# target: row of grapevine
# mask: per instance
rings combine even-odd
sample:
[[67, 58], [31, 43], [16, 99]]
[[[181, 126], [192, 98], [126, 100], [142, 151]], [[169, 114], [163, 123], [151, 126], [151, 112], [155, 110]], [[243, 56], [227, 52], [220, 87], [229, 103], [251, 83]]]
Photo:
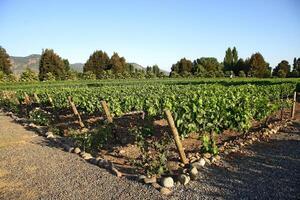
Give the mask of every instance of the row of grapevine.
[[[210, 84], [163, 84], [159, 83], [153, 84], [147, 84], [147, 83], [120, 85], [103, 85], [96, 87], [81, 86], [79, 87], [34, 87], [19, 88], [9, 89], [15, 91], [19, 100], [23, 102], [25, 92], [31, 96], [36, 92], [42, 105], [50, 105], [49, 96], [53, 101], [53, 107], [58, 110], [70, 108], [67, 97], [72, 96], [74, 102], [81, 113], [94, 114], [102, 113], [101, 100], [106, 100], [109, 104], [109, 108], [114, 116], [120, 116], [125, 113], [132, 111], [145, 111], [148, 117], [163, 117], [164, 109], [168, 109], [173, 113], [176, 125], [181, 135], [186, 136], [191, 132], [214, 132], [219, 133], [228, 129], [244, 131], [250, 128], [252, 120], [261, 120], [280, 108], [282, 104], [282, 98], [286, 98], [292, 94], [296, 87], [296, 82], [291, 82], [272, 84], [243, 84], [227, 86], [218, 83]], [[9, 98], [4, 98], [2, 94], [0, 98], [1, 104], [8, 104]], [[289, 100], [285, 100], [285, 104], [289, 104]]]

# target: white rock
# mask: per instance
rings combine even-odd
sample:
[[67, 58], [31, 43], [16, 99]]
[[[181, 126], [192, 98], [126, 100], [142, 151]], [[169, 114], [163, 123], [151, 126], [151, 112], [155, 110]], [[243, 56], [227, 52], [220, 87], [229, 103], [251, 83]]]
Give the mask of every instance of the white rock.
[[185, 185], [189, 183], [190, 179], [190, 177], [184, 174], [180, 174], [178, 177], [178, 181], [182, 184]]
[[77, 147], [74, 149], [74, 153], [79, 154], [81, 152], [80, 148]]
[[168, 195], [172, 193], [172, 191], [170, 189], [163, 187], [160, 189], [160, 193], [163, 195]]
[[167, 178], [162, 178], [161, 183], [163, 187], [165, 187], [170, 188], [174, 186], [174, 181], [172, 177], [165, 177]]

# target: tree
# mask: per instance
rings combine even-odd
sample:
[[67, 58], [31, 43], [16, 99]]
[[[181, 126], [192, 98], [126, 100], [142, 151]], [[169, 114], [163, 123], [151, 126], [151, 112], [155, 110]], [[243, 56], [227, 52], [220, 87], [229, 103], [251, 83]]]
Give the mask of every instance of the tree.
[[218, 61], [216, 58], [212, 57], [203, 57], [199, 59], [197, 59], [195, 60], [193, 66], [193, 74], [199, 77], [215, 77], [213, 76], [219, 77], [224, 76], [223, 71], [222, 72], [223, 67]]
[[192, 71], [193, 63], [189, 60], [185, 58], [183, 58], [175, 64], [172, 65], [171, 72], [176, 72], [178, 74], [183, 75], [185, 71], [186, 72], [190, 72], [191, 73]]
[[[229, 71], [232, 70], [233, 62], [233, 53], [231, 49], [232, 48], [228, 48], [225, 53], [224, 62], [223, 60], [225, 71]], [[236, 54], [237, 56], [237, 51]]]
[[273, 76], [277, 76], [283, 78], [284, 78], [290, 73], [291, 67], [289, 64], [289, 62], [285, 60], [283, 60], [274, 68], [273, 72]]
[[11, 66], [12, 68], [12, 65], [10, 61], [9, 55], [7, 53], [5, 49], [0, 46], [0, 72], [1, 70], [4, 74], [8, 74], [7, 75], [12, 73]]
[[42, 82], [42, 80], [46, 80], [47, 76], [48, 75], [46, 74], [50, 72], [57, 80], [61, 80], [65, 79], [67, 73], [66, 64], [63, 59], [59, 56], [51, 49], [45, 49], [47, 50], [43, 50], [42, 53], [39, 66], [39, 78]]
[[90, 71], [94, 73], [98, 78], [100, 78], [103, 71], [108, 69], [109, 68], [110, 60], [106, 52], [100, 50], [100, 51], [97, 50], [91, 55], [90, 56], [86, 63], [85, 63], [83, 68], [83, 72], [87, 72]]
[[119, 57], [118, 53], [115, 52], [111, 57], [110, 61], [109, 62], [109, 69], [111, 69], [112, 70], [114, 74], [118, 74], [118, 73], [122, 74], [126, 69], [126, 61], [124, 57]]
[[237, 64], [238, 60], [238, 50], [237, 52], [236, 47], [234, 47], [232, 51], [233, 62], [233, 66], [235, 66]]
[[21, 82], [29, 82], [38, 81], [39, 78], [36, 72], [35, 72], [29, 68], [27, 67], [23, 73], [21, 74], [20, 79]]
[[242, 70], [240, 71], [239, 72], [238, 76], [241, 77], [246, 77], [246, 75], [244, 71]]
[[242, 71], [243, 71], [244, 74], [246, 75], [244, 71], [245, 70], [245, 65], [246, 65], [244, 60], [242, 58], [238, 59], [238, 60], [234, 69], [233, 68], [233, 73], [234, 71], [235, 75], [239, 75], [239, 72]]
[[294, 58], [293, 67], [294, 74], [293, 72], [294, 75], [299, 74], [300, 74], [300, 58], [296, 59], [298, 58]]
[[250, 70], [251, 74], [255, 77], [263, 78], [270, 77], [271, 73], [271, 69], [269, 68], [269, 64], [265, 61], [263, 56], [258, 52], [258, 53], [253, 54], [250, 59]]

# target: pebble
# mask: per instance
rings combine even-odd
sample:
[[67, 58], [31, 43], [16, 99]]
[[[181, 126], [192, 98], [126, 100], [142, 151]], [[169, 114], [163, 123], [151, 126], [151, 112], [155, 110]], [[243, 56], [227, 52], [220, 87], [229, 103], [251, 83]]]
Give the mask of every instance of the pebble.
[[124, 151], [123, 149], [119, 151], [119, 154], [124, 154], [125, 153], [125, 149]]
[[180, 174], [178, 177], [178, 181], [182, 184], [185, 185], [189, 183], [190, 179], [190, 177], [184, 174]]
[[121, 177], [122, 175], [122, 173], [117, 170], [117, 169], [113, 167], [111, 170], [112, 170], [112, 173], [118, 177]]
[[162, 187], [157, 183], [155, 182], [151, 184], [155, 189], [160, 189]]
[[163, 195], [168, 195], [172, 193], [172, 191], [170, 189], [163, 187], [160, 189], [160, 193]]
[[196, 180], [197, 178], [198, 172], [197, 168], [193, 167], [190, 171], [190, 177], [192, 180]]
[[162, 178], [161, 183], [163, 187], [165, 187], [170, 188], [174, 186], [174, 181], [172, 177], [165, 177], [167, 178]]
[[74, 153], [79, 154], [81, 152], [80, 148], [77, 147], [74, 149]]
[[208, 159], [211, 158], [211, 154], [209, 153], [204, 153], [203, 156]]
[[155, 178], [154, 176], [150, 178], [145, 177], [147, 178], [144, 178], [144, 182], [147, 184], [153, 183], [157, 182], [156, 176]]

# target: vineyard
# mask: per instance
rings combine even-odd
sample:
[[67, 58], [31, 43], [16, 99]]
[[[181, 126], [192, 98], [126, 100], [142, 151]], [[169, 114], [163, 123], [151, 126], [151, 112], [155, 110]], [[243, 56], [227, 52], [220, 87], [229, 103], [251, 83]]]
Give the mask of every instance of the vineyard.
[[[217, 138], [225, 132], [230, 131], [241, 134], [245, 133], [256, 123], [266, 124], [270, 117], [285, 109], [290, 109], [293, 102], [292, 98], [295, 91], [299, 90], [299, 79], [268, 79], [264, 80], [254, 79], [235, 79], [231, 80], [225, 79], [208, 80], [204, 79], [169, 79], [167, 80], [123, 80], [115, 81], [59, 82], [32, 83], [23, 85], [11, 84], [0, 85], [0, 106], [7, 111], [11, 111], [18, 115], [29, 119], [34, 123], [44, 126], [56, 134], [71, 138], [82, 148], [95, 154], [105, 150], [109, 151], [113, 148], [127, 145], [127, 143], [134, 144], [139, 151], [138, 155], [129, 159], [124, 163], [144, 171], [148, 174], [162, 174], [169, 170], [166, 164], [169, 155], [167, 149], [172, 149], [169, 131], [166, 125], [165, 111], [169, 109], [174, 119], [175, 125], [184, 144], [193, 135], [197, 134], [196, 141], [190, 152], [210, 153], [214, 155], [218, 155], [218, 146], [220, 142]], [[107, 121], [102, 102], [106, 102], [108, 106], [108, 111], [113, 119]], [[161, 126], [154, 126], [155, 122]]]

